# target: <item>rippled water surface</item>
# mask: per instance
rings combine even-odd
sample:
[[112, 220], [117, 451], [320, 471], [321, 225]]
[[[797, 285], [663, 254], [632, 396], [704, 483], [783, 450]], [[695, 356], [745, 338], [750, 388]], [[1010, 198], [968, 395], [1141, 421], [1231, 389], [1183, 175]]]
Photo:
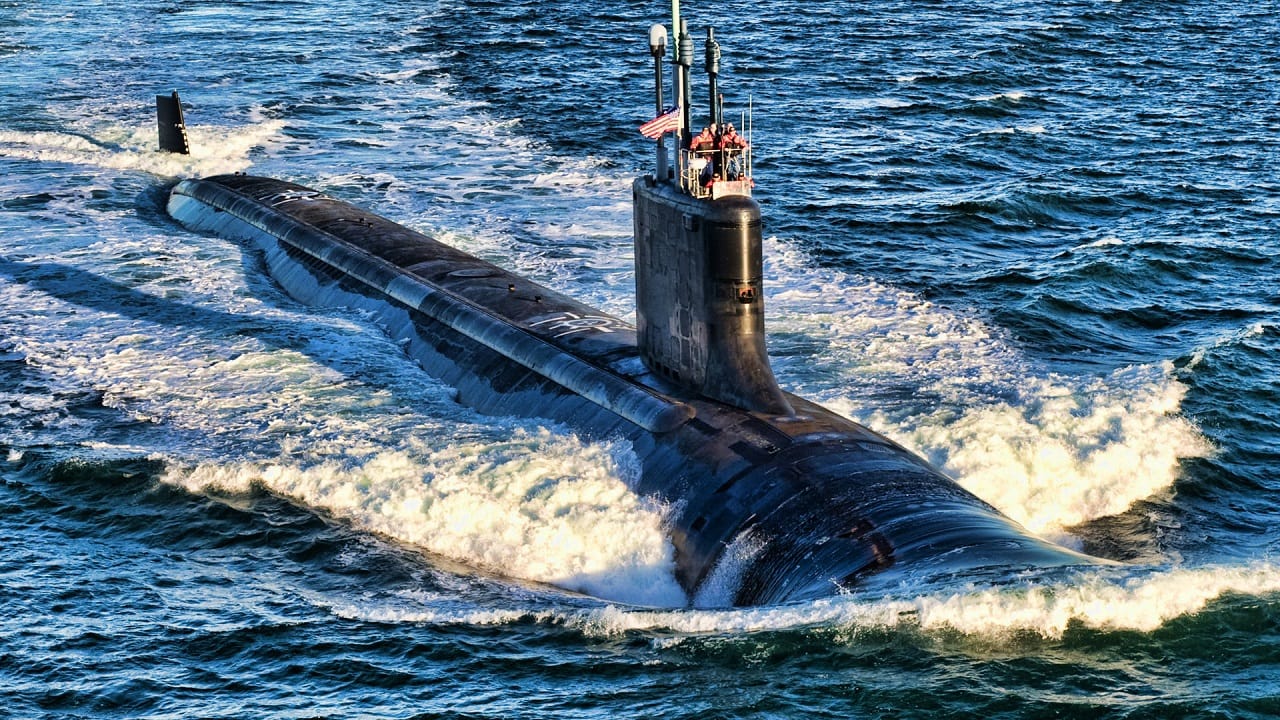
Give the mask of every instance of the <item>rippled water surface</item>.
[[[692, 607], [674, 581], [662, 507], [625, 491], [637, 462], [627, 443], [589, 441], [551, 423], [481, 416], [461, 406], [360, 311], [309, 308], [282, 294], [247, 247], [183, 230], [162, 209], [174, 179], [238, 170], [303, 182], [425, 231], [623, 317], [632, 314], [629, 182], [651, 166], [652, 144], [634, 130], [653, 113], [646, 32], [669, 8], [584, 2], [209, 2], [0, 3], [0, 571], [0, 717], [28, 718], [1271, 717], [1280, 713], [1280, 423], [1279, 8], [1272, 2], [741, 3], [687, 4], [698, 68], [707, 24], [721, 41], [726, 112], [751, 132], [766, 233], [769, 346], [782, 384], [908, 444], [1035, 533], [1121, 563], [1079, 574], [919, 579], [808, 604], [742, 609]], [[156, 152], [152, 96], [181, 91], [195, 153], [185, 159]]]

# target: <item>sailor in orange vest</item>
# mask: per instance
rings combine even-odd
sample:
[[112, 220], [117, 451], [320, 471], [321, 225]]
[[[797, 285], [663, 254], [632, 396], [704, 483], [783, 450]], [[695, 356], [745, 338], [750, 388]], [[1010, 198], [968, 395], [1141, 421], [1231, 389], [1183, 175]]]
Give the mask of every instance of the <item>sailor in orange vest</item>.
[[749, 143], [737, 133], [732, 123], [727, 123], [717, 146], [724, 156], [728, 170], [726, 177], [730, 179], [739, 179], [742, 173], [740, 159], [741, 151], [747, 148]]
[[715, 125], [711, 125], [703, 128], [700, 134], [694, 137], [691, 141], [689, 149], [693, 151], [709, 151], [715, 149], [716, 142], [715, 137]]
[[716, 139], [715, 134], [717, 129], [716, 125], [712, 124], [703, 128], [700, 134], [691, 139], [690, 149], [694, 154], [695, 162], [703, 162], [699, 174], [699, 182], [704, 186], [710, 185], [712, 181], [716, 163], [712, 162], [713, 158], [711, 157], [716, 149]]

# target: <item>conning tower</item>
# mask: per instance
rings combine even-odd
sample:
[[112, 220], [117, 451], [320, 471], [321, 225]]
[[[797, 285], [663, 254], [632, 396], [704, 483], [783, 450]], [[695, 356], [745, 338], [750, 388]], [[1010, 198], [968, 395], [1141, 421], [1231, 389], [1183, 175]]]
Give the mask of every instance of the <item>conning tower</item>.
[[[767, 356], [765, 339], [761, 215], [759, 204], [752, 198], [751, 145], [723, 120], [722, 99], [717, 90], [720, 49], [709, 29], [705, 54], [710, 100], [705, 132], [691, 131], [689, 70], [692, 60], [692, 43], [677, 4], [673, 4], [673, 26], [680, 30], [672, 54], [674, 107], [664, 107], [662, 62], [666, 52], [667, 30], [658, 24], [650, 28], [650, 52], [654, 56], [657, 117], [640, 130], [657, 141], [657, 172], [635, 180], [633, 193], [638, 348], [649, 369], [686, 389], [745, 410], [776, 416], [790, 416], [794, 411], [776, 381]], [[673, 133], [676, 141], [673, 164], [663, 143], [666, 132]]]

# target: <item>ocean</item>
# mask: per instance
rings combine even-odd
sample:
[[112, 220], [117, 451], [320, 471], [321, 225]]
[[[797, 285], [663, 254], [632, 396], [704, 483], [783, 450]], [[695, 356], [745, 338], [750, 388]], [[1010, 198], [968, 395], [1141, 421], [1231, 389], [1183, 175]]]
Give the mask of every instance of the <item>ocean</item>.
[[[653, 144], [635, 130], [654, 114], [648, 25], [671, 22], [663, 3], [533, 0], [68, 2], [0, 1], [0, 718], [1263, 718], [1280, 714], [1280, 165], [1280, 4], [1183, 0], [690, 2], [682, 8], [694, 39], [695, 119], [707, 92], [700, 69], [707, 26], [721, 43], [725, 113], [750, 133], [764, 218], [768, 347], [781, 385], [895, 438], [1041, 537], [1117, 562], [1050, 578], [997, 568], [979, 577], [920, 579], [800, 604], [744, 608], [698, 606], [676, 584], [662, 505], [625, 489], [638, 465], [627, 442], [586, 439], [555, 423], [481, 415], [461, 405], [359, 309], [309, 307], [283, 293], [252, 248], [183, 229], [163, 210], [168, 188], [181, 178], [240, 171], [300, 182], [418, 229], [616, 315], [633, 319], [630, 182], [653, 167]], [[179, 157], [157, 151], [153, 96], [177, 90], [183, 95], [193, 154]]]

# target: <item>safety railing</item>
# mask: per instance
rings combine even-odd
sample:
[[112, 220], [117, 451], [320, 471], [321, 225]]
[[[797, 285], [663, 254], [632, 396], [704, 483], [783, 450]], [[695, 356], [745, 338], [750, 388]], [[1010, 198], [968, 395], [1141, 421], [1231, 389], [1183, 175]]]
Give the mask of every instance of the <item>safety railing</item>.
[[710, 197], [716, 198], [728, 195], [751, 195], [751, 150], [748, 146], [744, 148], [735, 147], [712, 150], [681, 150], [679, 163], [682, 190], [695, 197], [702, 198]]

